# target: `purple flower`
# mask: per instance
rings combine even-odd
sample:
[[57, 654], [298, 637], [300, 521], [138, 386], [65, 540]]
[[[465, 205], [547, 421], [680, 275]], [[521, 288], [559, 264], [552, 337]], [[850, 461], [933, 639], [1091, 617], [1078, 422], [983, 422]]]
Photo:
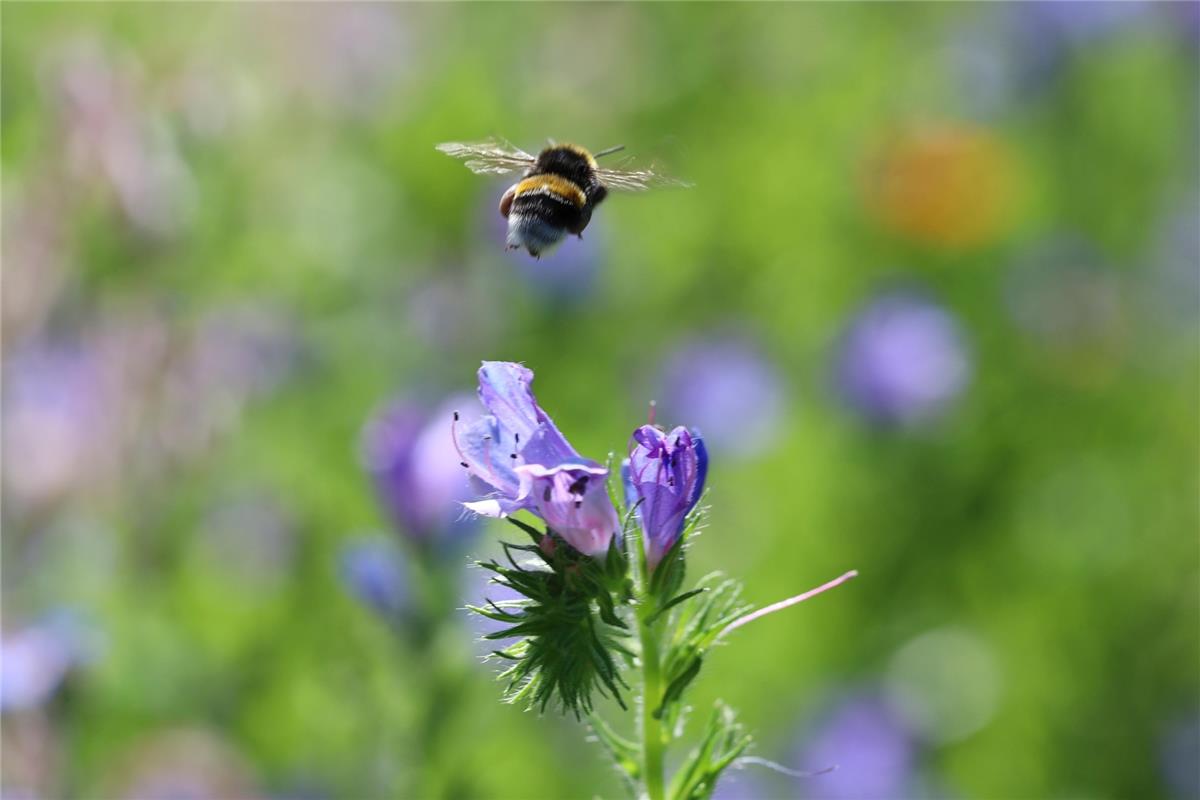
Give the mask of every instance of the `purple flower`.
[[649, 567], [653, 569], [676, 542], [684, 530], [687, 516], [696, 505], [702, 493], [707, 471], [707, 453], [700, 435], [683, 427], [677, 427], [669, 433], [651, 425], [645, 425], [634, 431], [630, 456], [623, 464], [623, 476], [630, 505], [640, 501], [637, 511], [643, 530], [643, 541]]
[[425, 406], [407, 401], [394, 402], [372, 417], [364, 427], [361, 438], [362, 461], [373, 481], [379, 499], [397, 529], [419, 541], [431, 541], [456, 534], [465, 534], [475, 527], [469, 519], [464, 519], [459, 503], [471, 496], [470, 487], [462, 472], [449, 432], [449, 423], [453, 410], [464, 402], [461, 396], [452, 398], [431, 414]]
[[0, 712], [23, 711], [41, 706], [53, 695], [72, 670], [91, 661], [101, 646], [98, 633], [86, 620], [69, 610], [63, 609], [48, 615], [36, 623], [12, 632], [6, 632], [0, 640], [0, 653], [3, 657], [3, 668], [0, 672]]
[[675, 419], [686, 419], [705, 432], [706, 443], [718, 451], [740, 456], [749, 456], [761, 451], [777, 439], [779, 423], [785, 409], [785, 390], [777, 369], [752, 341], [735, 334], [690, 341], [672, 354], [662, 369], [659, 410]]
[[875, 299], [856, 315], [843, 335], [836, 356], [835, 377], [836, 387], [848, 405], [870, 420], [880, 423], [905, 425], [926, 421], [945, 409], [964, 389], [970, 376], [970, 362], [958, 323], [944, 308], [915, 293], [898, 291]]
[[381, 536], [351, 540], [342, 546], [340, 556], [340, 575], [348, 590], [361, 602], [385, 618], [394, 618], [408, 605], [408, 582], [403, 553], [394, 541]]
[[846, 800], [912, 796], [917, 777], [916, 744], [894, 710], [877, 698], [868, 696], [853, 698], [838, 707], [810, 735], [801, 750], [801, 769], [812, 772], [832, 771], [800, 779], [799, 788], [808, 796], [832, 800]]
[[604, 486], [608, 468], [578, 455], [537, 403], [530, 389], [534, 373], [520, 364], [508, 362], [484, 362], [479, 371], [479, 397], [489, 413], [470, 423], [454, 424], [454, 441], [463, 465], [488, 496], [478, 501], [464, 503], [465, 507], [484, 516], [505, 517], [524, 508], [542, 517], [550, 528], [583, 554], [594, 555], [604, 554], [621, 525]]

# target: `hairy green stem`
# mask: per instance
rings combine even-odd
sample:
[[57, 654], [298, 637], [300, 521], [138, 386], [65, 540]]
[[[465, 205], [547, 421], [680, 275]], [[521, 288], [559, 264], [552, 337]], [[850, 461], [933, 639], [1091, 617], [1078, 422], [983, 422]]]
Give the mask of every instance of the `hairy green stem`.
[[653, 715], [661, 702], [663, 692], [659, 646], [659, 631], [644, 618], [639, 620], [639, 631], [641, 646], [641, 658], [643, 678], [642, 721], [643, 780], [648, 800], [664, 800], [664, 742], [661, 720]]

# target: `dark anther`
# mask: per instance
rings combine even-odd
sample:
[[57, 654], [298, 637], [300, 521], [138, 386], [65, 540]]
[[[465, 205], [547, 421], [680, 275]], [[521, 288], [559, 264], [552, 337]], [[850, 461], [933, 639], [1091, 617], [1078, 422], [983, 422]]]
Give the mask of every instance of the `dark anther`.
[[516, 459], [518, 456], [516, 452], [510, 454], [510, 458], [512, 459]]
[[453, 417], [454, 421], [459, 421], [459, 412], [455, 411], [453, 413]]
[[515, 432], [514, 435], [514, 439], [515, 443], [519, 444], [520, 440], [520, 437], [519, 432]]
[[583, 475], [571, 484], [568, 490], [571, 494], [578, 495], [582, 495], [586, 490], [589, 478], [589, 475]]
[[582, 504], [582, 500], [576, 500], [575, 503], [575, 507], [576, 509], [580, 508]]
[[469, 464], [467, 462], [463, 461], [459, 463], [461, 464], [460, 465], [465, 468], [469, 468]]
[[548, 485], [544, 491], [543, 496], [544, 502], [550, 502], [551, 498], [551, 489]]

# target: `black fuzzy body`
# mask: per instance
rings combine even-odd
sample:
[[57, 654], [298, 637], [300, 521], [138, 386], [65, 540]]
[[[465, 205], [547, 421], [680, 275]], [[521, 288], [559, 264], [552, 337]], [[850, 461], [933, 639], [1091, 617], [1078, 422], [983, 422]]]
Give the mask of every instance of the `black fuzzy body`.
[[590, 220], [594, 208], [605, 199], [608, 190], [600, 181], [596, 174], [595, 161], [587, 151], [575, 145], [565, 144], [550, 146], [541, 151], [535, 163], [526, 173], [526, 177], [542, 174], [554, 174], [571, 181], [582, 190], [586, 198], [575, 226], [566, 226], [569, 232], [579, 234], [585, 229]]

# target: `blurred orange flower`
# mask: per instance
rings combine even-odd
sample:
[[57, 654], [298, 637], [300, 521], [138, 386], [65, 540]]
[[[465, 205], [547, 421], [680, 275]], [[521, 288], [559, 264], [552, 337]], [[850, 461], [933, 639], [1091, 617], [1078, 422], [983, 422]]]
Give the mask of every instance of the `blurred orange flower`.
[[1012, 219], [1016, 181], [1016, 160], [1001, 140], [990, 132], [970, 125], [946, 124], [905, 133], [889, 141], [872, 161], [866, 183], [866, 206], [882, 225], [898, 235], [925, 246], [949, 250], [965, 249], [991, 243], [1005, 233]]

